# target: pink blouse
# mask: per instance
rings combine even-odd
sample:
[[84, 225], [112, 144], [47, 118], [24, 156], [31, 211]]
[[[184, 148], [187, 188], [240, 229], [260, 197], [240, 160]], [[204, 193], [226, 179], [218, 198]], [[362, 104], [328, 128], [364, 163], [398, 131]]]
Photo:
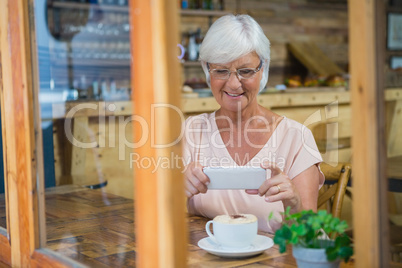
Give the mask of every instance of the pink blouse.
[[[282, 121], [278, 124], [271, 137], [261, 150], [251, 160], [247, 156], [239, 162], [246, 166], [258, 166], [265, 160], [274, 162], [292, 179], [312, 165], [319, 165], [322, 159], [311, 131], [303, 125], [293, 120], [284, 117]], [[273, 232], [280, 227], [282, 218], [280, 213], [284, 211], [283, 202], [266, 202], [263, 197], [248, 194], [243, 190], [209, 190], [204, 194], [198, 194], [188, 200], [188, 210], [190, 214], [199, 215], [210, 218], [223, 214], [237, 214], [242, 213], [253, 214], [257, 216], [260, 231]], [[198, 160], [203, 166], [238, 166], [229, 153], [222, 139], [216, 123], [215, 112], [210, 114], [206, 113], [188, 118], [185, 123], [184, 150], [183, 154], [185, 165]], [[320, 172], [319, 188], [324, 184], [324, 175]], [[269, 221], [268, 218], [272, 211], [274, 216]]]

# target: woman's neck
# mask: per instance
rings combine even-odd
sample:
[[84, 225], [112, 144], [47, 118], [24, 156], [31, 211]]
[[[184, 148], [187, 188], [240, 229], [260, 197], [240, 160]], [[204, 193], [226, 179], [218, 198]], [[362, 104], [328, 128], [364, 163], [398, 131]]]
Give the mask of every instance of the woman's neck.
[[215, 114], [217, 119], [222, 119], [225, 125], [228, 124], [232, 124], [232, 126], [236, 127], [236, 128], [244, 126], [248, 121], [250, 126], [259, 121], [258, 119], [262, 117], [266, 118], [267, 114], [267, 110], [258, 105], [254, 106], [256, 107], [249, 107], [243, 110], [235, 111], [230, 111], [222, 109], [222, 108], [218, 110]]

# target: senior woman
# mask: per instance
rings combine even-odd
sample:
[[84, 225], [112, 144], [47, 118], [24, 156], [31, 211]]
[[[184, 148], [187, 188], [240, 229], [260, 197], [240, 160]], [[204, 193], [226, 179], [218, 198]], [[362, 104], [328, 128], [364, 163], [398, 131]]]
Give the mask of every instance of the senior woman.
[[[185, 182], [189, 213], [211, 218], [221, 214], [230, 214], [249, 213], [257, 216], [260, 231], [274, 232], [280, 225], [281, 213], [289, 205], [292, 213], [307, 209], [317, 210], [318, 188], [324, 183], [324, 177], [319, 168], [319, 164], [322, 160], [311, 132], [305, 127], [297, 122], [274, 113], [258, 104], [257, 95], [265, 86], [268, 80], [268, 71], [270, 59], [270, 45], [269, 41], [256, 21], [248, 15], [227, 15], [218, 19], [210, 28], [204, 39], [200, 49], [200, 59], [207, 81], [220, 108], [215, 112], [191, 117], [186, 120], [185, 130], [184, 157], [186, 165], [185, 174]], [[266, 180], [259, 189], [241, 190], [208, 190], [209, 179], [203, 172], [203, 166], [260, 166], [271, 171], [271, 178]], [[267, 219], [272, 211], [275, 215], [271, 220]]]

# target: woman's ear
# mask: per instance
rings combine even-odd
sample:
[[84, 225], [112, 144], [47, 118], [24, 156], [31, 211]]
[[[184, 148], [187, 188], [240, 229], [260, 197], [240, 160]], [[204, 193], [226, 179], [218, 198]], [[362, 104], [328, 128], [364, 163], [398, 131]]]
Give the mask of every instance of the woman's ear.
[[261, 92], [265, 87], [268, 81], [269, 73], [269, 61], [266, 59], [264, 59], [264, 62], [262, 68], [262, 79], [261, 77], [259, 92]]
[[208, 70], [207, 63], [205, 61], [201, 61], [201, 65], [206, 77], [206, 83], [207, 83], [209, 87], [211, 87], [210, 80], [210, 75]]

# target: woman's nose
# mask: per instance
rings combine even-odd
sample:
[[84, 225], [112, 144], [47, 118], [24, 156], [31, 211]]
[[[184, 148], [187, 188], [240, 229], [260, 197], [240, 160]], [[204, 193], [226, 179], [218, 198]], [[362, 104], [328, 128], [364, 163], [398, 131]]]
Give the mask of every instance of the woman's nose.
[[240, 87], [241, 85], [241, 79], [238, 75], [237, 72], [232, 72], [229, 77], [227, 83], [228, 86], [232, 89], [236, 89]]

